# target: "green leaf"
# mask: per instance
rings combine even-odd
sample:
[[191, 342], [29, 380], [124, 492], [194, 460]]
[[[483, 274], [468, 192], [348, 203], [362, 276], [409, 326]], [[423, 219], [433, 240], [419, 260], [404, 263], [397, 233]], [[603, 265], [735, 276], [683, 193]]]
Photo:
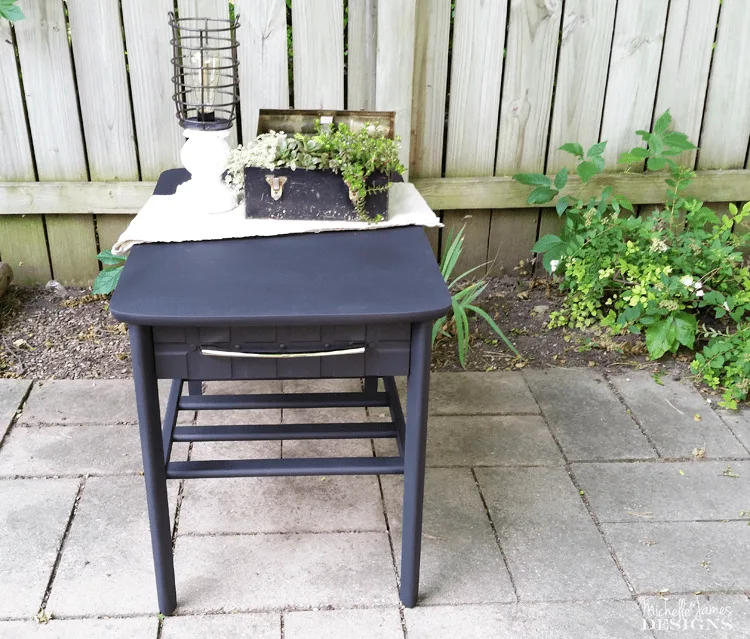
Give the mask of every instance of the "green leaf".
[[578, 165], [576, 171], [579, 176], [584, 183], [588, 182], [591, 178], [598, 174], [600, 171], [594, 163], [590, 161], [584, 161]]
[[630, 152], [624, 152], [618, 157], [617, 164], [632, 164], [641, 160]]
[[534, 245], [531, 252], [540, 253], [545, 253], [553, 247], [562, 243], [562, 241], [559, 237], [552, 234], [547, 234], [539, 239]]
[[543, 174], [529, 173], [521, 173], [513, 176], [513, 179], [522, 184], [534, 186], [551, 186], [552, 182], [549, 177]]
[[121, 264], [125, 262], [127, 258], [123, 256], [114, 255], [111, 250], [106, 250], [101, 252], [97, 255], [97, 259], [106, 265], [117, 265]]
[[656, 157], [649, 157], [647, 163], [647, 168], [652, 171], [657, 171], [663, 169], [666, 164], [666, 160], [662, 158]]
[[470, 310], [481, 317], [498, 335], [510, 350], [519, 358], [520, 354], [516, 348], [505, 335], [488, 313], [479, 307], [470, 305], [466, 308]]
[[694, 344], [697, 328], [697, 319], [692, 315], [684, 311], [677, 311], [674, 316], [674, 322], [676, 333], [676, 338], [679, 343], [693, 350]]
[[447, 321], [447, 316], [443, 316], [434, 322], [432, 332], [432, 344], [434, 344], [439, 333], [441, 332]]
[[558, 191], [563, 189], [566, 185], [568, 180], [568, 171], [566, 167], [562, 167], [558, 172], [555, 177], [554, 182], [555, 187]]
[[684, 133], [676, 132], [669, 132], [663, 138], [666, 144], [667, 144], [671, 147], [682, 150], [692, 150], [697, 148], [688, 138]]
[[21, 9], [14, 4], [15, 0], [0, 0], [0, 18], [5, 18], [12, 22], [18, 21], [24, 19], [25, 17]]
[[566, 152], [582, 159], [583, 159], [584, 155], [583, 147], [577, 143], [567, 143], [558, 148], [560, 150]]
[[631, 149], [630, 153], [634, 156], [639, 159], [646, 159], [649, 155], [648, 150], [641, 147], [636, 147]]
[[667, 129], [671, 123], [672, 119], [669, 109], [667, 109], [656, 121], [653, 128], [653, 132], [657, 134], [663, 134]]
[[122, 272], [123, 266], [117, 266], [105, 269], [101, 271], [95, 279], [92, 292], [95, 294], [108, 294], [114, 291]]
[[649, 139], [649, 149], [653, 154], [658, 155], [662, 154], [666, 149], [665, 143], [660, 136], [654, 135]]
[[567, 196], [563, 196], [557, 201], [556, 206], [556, 211], [558, 215], [562, 216], [569, 206], [569, 201]]
[[646, 329], [646, 345], [651, 359], [658, 359], [673, 348], [676, 343], [676, 329], [673, 317], [668, 317], [653, 323]]
[[587, 152], [587, 158], [601, 157], [607, 145], [607, 141], [602, 141], [591, 146]]
[[625, 197], [621, 195], [615, 195], [613, 199], [617, 201], [622, 208], [628, 210], [632, 213], [634, 212], [634, 208], [632, 203]]
[[543, 204], [551, 201], [558, 193], [558, 191], [547, 186], [537, 186], [529, 195], [527, 202], [530, 204]]

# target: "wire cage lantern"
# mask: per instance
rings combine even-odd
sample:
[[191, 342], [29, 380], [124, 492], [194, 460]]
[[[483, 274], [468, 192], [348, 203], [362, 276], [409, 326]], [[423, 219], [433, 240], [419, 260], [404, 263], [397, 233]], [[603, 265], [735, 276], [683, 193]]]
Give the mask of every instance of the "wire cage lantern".
[[207, 131], [218, 131], [230, 128], [235, 118], [239, 101], [238, 59], [236, 31], [239, 25], [239, 18], [229, 19], [201, 18], [178, 18], [170, 11], [169, 22], [172, 29], [174, 101], [178, 120], [183, 128]]

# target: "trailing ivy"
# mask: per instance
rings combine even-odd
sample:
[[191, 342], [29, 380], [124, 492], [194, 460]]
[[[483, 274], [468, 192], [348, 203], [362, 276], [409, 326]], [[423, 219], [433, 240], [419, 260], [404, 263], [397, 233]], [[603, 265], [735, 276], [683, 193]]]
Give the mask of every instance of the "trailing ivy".
[[668, 110], [657, 120], [652, 131], [637, 131], [645, 144], [621, 155], [618, 162], [651, 171], [664, 171], [667, 199], [663, 208], [635, 217], [632, 204], [610, 187], [603, 188], [599, 196], [582, 199], [580, 193], [593, 177], [603, 172], [605, 141], [585, 150], [578, 144], [566, 144], [560, 149], [575, 156], [582, 187], [577, 194], [566, 190], [569, 175], [564, 168], [553, 178], [539, 174], [518, 174], [514, 179], [533, 188], [528, 198], [529, 204], [543, 204], [556, 200], [556, 211], [564, 221], [561, 234], [540, 237], [532, 250], [541, 254], [546, 271], [554, 274], [566, 295], [561, 311], [551, 314], [550, 328], [566, 326], [584, 329], [598, 324], [617, 334], [628, 332], [643, 334], [650, 358], [655, 359], [684, 347], [694, 352], [692, 370], [713, 388], [723, 388], [723, 406], [733, 408], [750, 393], [750, 272], [741, 251], [750, 245], [750, 235], [737, 232], [750, 212], [750, 202], [740, 210], [732, 203], [727, 214], [719, 215], [699, 200], [683, 196], [696, 174], [675, 162], [680, 153], [696, 148], [684, 134], [670, 129], [671, 117]]

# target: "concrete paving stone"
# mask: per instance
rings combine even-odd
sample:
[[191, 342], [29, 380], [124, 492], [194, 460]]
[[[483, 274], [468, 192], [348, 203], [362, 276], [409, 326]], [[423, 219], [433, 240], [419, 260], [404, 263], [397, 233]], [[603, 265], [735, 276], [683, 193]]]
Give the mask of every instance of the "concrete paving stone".
[[405, 620], [409, 639], [622, 639], [652, 638], [650, 631], [642, 629], [643, 619], [637, 604], [632, 601], [590, 601], [581, 603], [544, 603], [509, 605], [448, 607], [419, 607], [404, 610]]
[[26, 479], [0, 482], [0, 617], [33, 617], [39, 610], [73, 506], [80, 481], [73, 479]]
[[[265, 425], [281, 423], [281, 409], [248, 409], [246, 410], [203, 410], [197, 411], [197, 425]], [[281, 381], [261, 380], [259, 381], [231, 381], [209, 382], [205, 383], [204, 394], [209, 395], [221, 394], [226, 395], [251, 394], [276, 394], [281, 393]]]
[[396, 605], [398, 601], [396, 582], [387, 535], [383, 533], [357, 533], [284, 534], [228, 536], [182, 536], [177, 538], [175, 559], [179, 613], [242, 610], [246, 611], [289, 608], [343, 607]]
[[338, 440], [285, 440], [282, 445], [282, 458], [334, 457], [373, 457], [372, 440], [368, 439], [340, 439]]
[[748, 457], [748, 453], [693, 386], [686, 382], [677, 382], [665, 377], [661, 386], [645, 371], [634, 371], [611, 378], [612, 382], [659, 451], [661, 457], [674, 458], [692, 458], [694, 448], [704, 448], [706, 458], [727, 457]]
[[[18, 425], [61, 424], [137, 424], [137, 411], [133, 379], [94, 380], [80, 379], [78, 380], [48, 380], [36, 382], [33, 387], [18, 421]], [[160, 380], [159, 385], [159, 396], [163, 417], [171, 380]], [[194, 412], [181, 412], [177, 423], [185, 424], [193, 421]]]
[[750, 600], [743, 595], [711, 594], [713, 595], [665, 596], [640, 597], [639, 601], [648, 627], [652, 629], [657, 639], [670, 639], [678, 636], [682, 639], [750, 639]]
[[584, 464], [573, 464], [573, 472], [600, 522], [680, 521], [738, 519], [741, 511], [750, 509], [748, 496], [750, 492], [750, 462], [732, 462], [731, 469], [740, 477], [734, 478], [723, 475], [728, 466], [727, 462], [713, 461], [693, 462]]
[[248, 614], [189, 616], [177, 616], [167, 617], [164, 621], [161, 635], [161, 639], [205, 639], [212, 637], [219, 639], [279, 639], [281, 631], [280, 615], [272, 613], [252, 613]]
[[[63, 552], [46, 610], [55, 616], [112, 615], [127, 615], [150, 614], [158, 612], [147, 512], [144, 481], [141, 476], [90, 478], [86, 484]], [[173, 519], [179, 482], [169, 482], [170, 515]]]
[[[427, 604], [508, 602], [515, 600], [512, 584], [486, 514], [483, 504], [472, 475], [468, 469], [440, 469], [428, 469], [426, 476], [419, 603]], [[401, 477], [384, 476], [381, 479], [397, 564], [400, 569], [403, 481]]]
[[120, 474], [137, 472], [142, 469], [140, 445], [137, 426], [131, 424], [106, 426], [95, 425], [28, 427], [13, 429], [0, 452], [0, 475], [10, 476], [17, 475], [29, 476], [40, 475]]
[[727, 411], [723, 410], [718, 413], [720, 417], [744, 446], [750, 453], [750, 409], [743, 409], [736, 411]]
[[0, 442], [11, 424], [13, 419], [31, 384], [29, 380], [3, 379], [0, 382]]
[[0, 637], [12, 639], [156, 639], [158, 630], [158, 621], [156, 617], [145, 618], [91, 619], [59, 620], [55, 618], [44, 624], [40, 624], [35, 621], [0, 622]]
[[281, 441], [267, 441], [194, 442], [192, 448], [191, 461], [204, 461], [218, 459], [266, 459], [279, 458], [281, 454]]
[[284, 614], [284, 639], [403, 639], [404, 635], [398, 608], [386, 608], [384, 609], [371, 609], [308, 611], [289, 612]]
[[[523, 376], [518, 372], [461, 372], [457, 373], [432, 373], [430, 382], [429, 411], [431, 415], [495, 415], [518, 414], [539, 414], [540, 410], [529, 390]], [[405, 378], [397, 378], [397, 384], [402, 405], [406, 408], [406, 389]]]
[[750, 590], [750, 526], [745, 522], [655, 522], [651, 523], [619, 523], [603, 524], [602, 528], [632, 585], [639, 594], [655, 593], [665, 589], [675, 592], [685, 592], [723, 590]]
[[523, 375], [569, 460], [636, 459], [656, 458], [657, 454], [602, 376], [589, 369], [554, 369], [550, 370], [524, 370]]
[[[320, 457], [333, 457], [372, 456], [372, 445], [369, 439], [344, 439], [340, 440], [287, 440], [283, 442], [283, 458]], [[365, 408], [336, 408], [320, 409], [282, 409], [282, 422], [286, 424], [313, 424], [347, 422], [363, 423], [369, 421]], [[347, 392], [360, 392], [362, 388], [361, 379], [324, 379], [320, 380], [284, 380], [282, 384], [284, 393]]]
[[[564, 460], [543, 419], [539, 416], [431, 416], [428, 423], [427, 464], [431, 466], [504, 466], [527, 465], [563, 465]], [[378, 456], [397, 455], [397, 446], [394, 439], [375, 439], [375, 445]]]
[[341, 476], [311, 477], [273, 477], [194, 480], [185, 482], [179, 529], [179, 533], [254, 533], [364, 531], [386, 531], [377, 477], [371, 476]]
[[609, 552], [565, 470], [551, 467], [541, 468], [478, 469], [476, 473], [521, 600], [561, 601], [628, 597], [629, 591]]

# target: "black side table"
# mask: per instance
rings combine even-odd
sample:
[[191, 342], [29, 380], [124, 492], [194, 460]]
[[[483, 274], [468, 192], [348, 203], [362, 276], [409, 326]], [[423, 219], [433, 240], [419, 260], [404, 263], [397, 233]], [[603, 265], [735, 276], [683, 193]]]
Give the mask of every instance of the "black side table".
[[[111, 302], [111, 313], [129, 326], [159, 610], [169, 615], [177, 607], [166, 479], [300, 475], [365, 474], [404, 474], [403, 522], [400, 596], [404, 606], [413, 607], [417, 601], [420, 558], [427, 412], [432, 322], [450, 309], [450, 298], [423, 229], [413, 227], [372, 231], [327, 233], [186, 243], [138, 245], [133, 248]], [[172, 442], [358, 438], [395, 437], [400, 455], [384, 457], [190, 461], [170, 461]], [[392, 422], [380, 423], [258, 426], [176, 426], [178, 410], [267, 408], [366, 407], [389, 407]], [[201, 395], [201, 381], [237, 379], [298, 379], [302, 378], [364, 378], [363, 392], [254, 395]], [[155, 194], [170, 194], [189, 175], [183, 170], [171, 170], [161, 175]], [[160, 418], [157, 379], [173, 379], [163, 425]], [[407, 418], [403, 413], [393, 377], [408, 374]], [[181, 395], [186, 380], [190, 394]], [[382, 377], [385, 391], [377, 390]]]

